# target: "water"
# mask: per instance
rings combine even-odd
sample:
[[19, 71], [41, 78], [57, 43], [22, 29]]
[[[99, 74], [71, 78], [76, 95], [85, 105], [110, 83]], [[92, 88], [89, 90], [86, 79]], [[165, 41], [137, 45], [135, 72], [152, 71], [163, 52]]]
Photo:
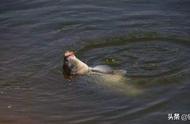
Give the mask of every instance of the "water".
[[[189, 77], [190, 71], [190, 40], [189, 36], [190, 30], [190, 17], [189, 0], [167, 0], [163, 1], [153, 0], [95, 0], [97, 1], [89, 0], [19, 0], [15, 1], [11, 0], [2, 0], [0, 3], [0, 54], [1, 58], [0, 65], [0, 123], [5, 124], [25, 123], [32, 124], [98, 124], [115, 124], [138, 123], [142, 124], [153, 123], [189, 123], [180, 121], [168, 121], [168, 113], [190, 113], [190, 105], [189, 95], [190, 91]], [[113, 85], [99, 80], [95, 81], [85, 76], [74, 79], [70, 81], [63, 78], [62, 71], [62, 66], [63, 52], [68, 49], [75, 50], [79, 58], [84, 61], [93, 66], [100, 64], [107, 64], [117, 69], [127, 69], [127, 82], [123, 83], [119, 82]]]

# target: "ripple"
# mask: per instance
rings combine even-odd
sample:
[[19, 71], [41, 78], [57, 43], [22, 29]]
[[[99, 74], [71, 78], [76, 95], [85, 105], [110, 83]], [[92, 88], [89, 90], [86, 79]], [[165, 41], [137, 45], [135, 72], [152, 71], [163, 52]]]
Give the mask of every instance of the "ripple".
[[[92, 41], [79, 50], [83, 58], [85, 58], [88, 64], [91, 65], [105, 64], [109, 64], [115, 68], [121, 68], [127, 70], [129, 77], [147, 77], [145, 78], [156, 77], [167, 76], [182, 72], [188, 68], [190, 63], [188, 54], [190, 49], [189, 48], [189, 43], [188, 39], [185, 39], [172, 36], [171, 37], [167, 36], [167, 37], [152, 33], [142, 34], [115, 37], [99, 39]], [[107, 59], [111, 61], [106, 63]]]

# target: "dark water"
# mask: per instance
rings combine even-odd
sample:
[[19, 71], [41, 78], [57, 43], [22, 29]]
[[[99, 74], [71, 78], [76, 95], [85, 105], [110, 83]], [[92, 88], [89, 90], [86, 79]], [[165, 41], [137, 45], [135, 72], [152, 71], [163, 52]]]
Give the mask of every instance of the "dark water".
[[[189, 121], [168, 121], [168, 113], [175, 113], [186, 114], [190, 113], [190, 101], [189, 97], [190, 91], [190, 36], [190, 0], [124, 0], [88, 0], [1, 0], [0, 3], [0, 110], [0, 124], [105, 124], [119, 124], [176, 123], [188, 123]], [[128, 83], [124, 84], [120, 87], [102, 85], [103, 81], [95, 82], [85, 77], [79, 77], [70, 81], [64, 79], [62, 75], [62, 56], [64, 51], [70, 49], [75, 50], [80, 58], [90, 65], [107, 64], [117, 69], [127, 69], [127, 73]], [[129, 91], [141, 91], [136, 94], [130, 93]]]

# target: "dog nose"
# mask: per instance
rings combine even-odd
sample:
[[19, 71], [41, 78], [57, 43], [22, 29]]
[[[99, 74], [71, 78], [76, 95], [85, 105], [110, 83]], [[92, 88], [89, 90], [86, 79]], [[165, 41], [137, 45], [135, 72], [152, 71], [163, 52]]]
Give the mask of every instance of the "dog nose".
[[68, 62], [68, 57], [65, 56], [64, 58], [64, 62]]

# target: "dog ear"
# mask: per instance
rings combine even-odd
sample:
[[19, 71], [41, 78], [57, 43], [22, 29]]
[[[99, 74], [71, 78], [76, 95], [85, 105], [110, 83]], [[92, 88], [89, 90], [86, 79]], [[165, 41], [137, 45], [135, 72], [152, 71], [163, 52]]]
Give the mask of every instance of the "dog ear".
[[66, 63], [63, 63], [63, 68], [62, 66], [63, 71], [62, 69], [64, 77], [67, 78], [71, 75], [71, 70]]

